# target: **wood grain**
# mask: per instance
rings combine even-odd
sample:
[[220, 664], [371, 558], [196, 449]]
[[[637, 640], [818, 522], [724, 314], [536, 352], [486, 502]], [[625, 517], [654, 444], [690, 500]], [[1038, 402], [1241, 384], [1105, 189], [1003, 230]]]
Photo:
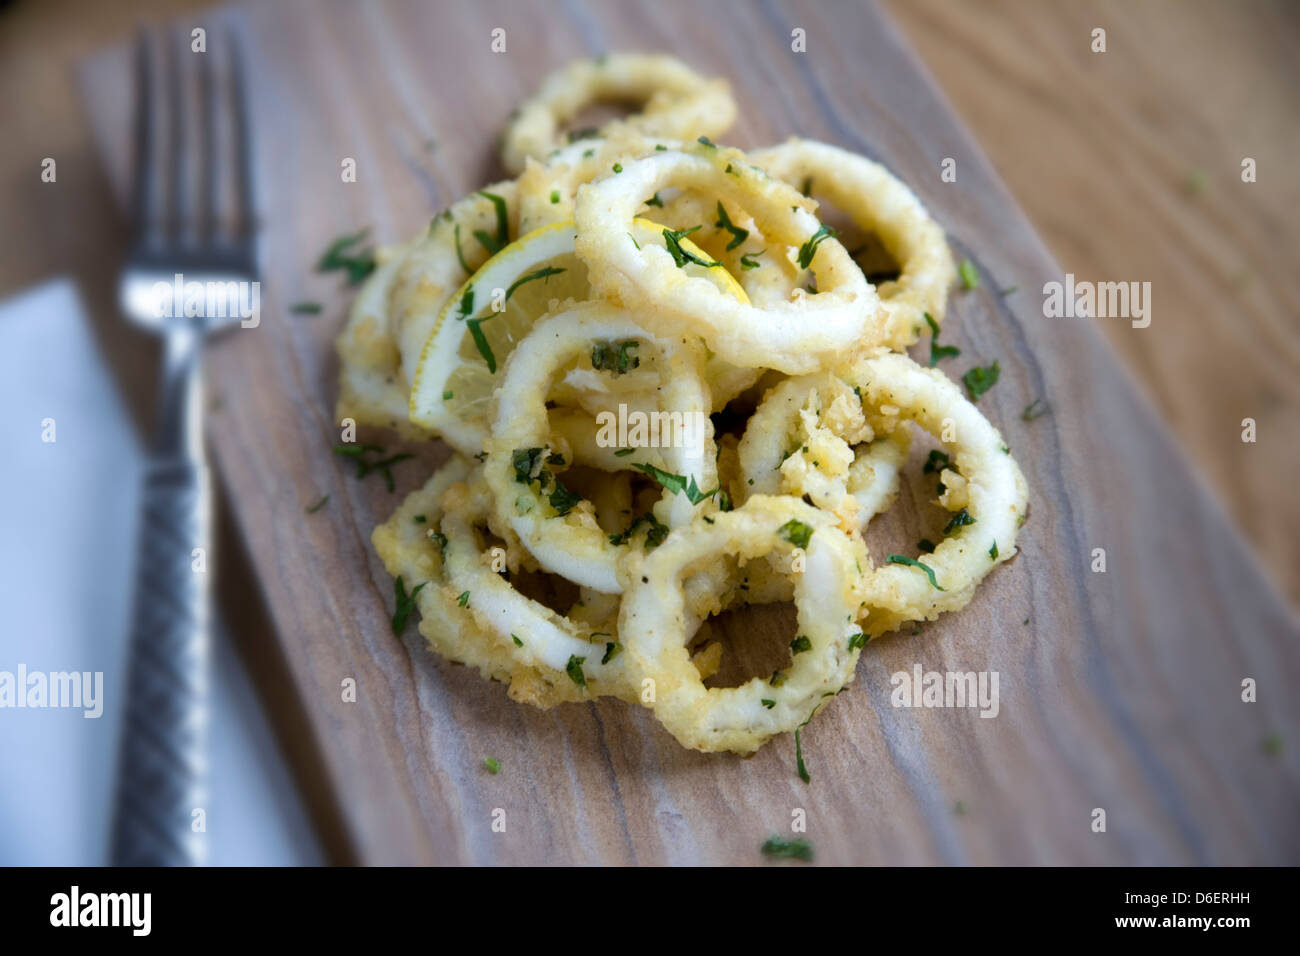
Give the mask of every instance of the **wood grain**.
[[[1119, 322], [1099, 324], [1262, 557], [1273, 579], [1300, 605], [1300, 498], [1289, 493], [1289, 479], [1300, 467], [1295, 418], [1300, 410], [1300, 290], [1293, 266], [1300, 251], [1300, 178], [1293, 173], [1300, 150], [1300, 125], [1288, 119], [1300, 90], [1300, 6], [1283, 1], [1243, 3], [1097, 0], [1052, 5], [996, 0], [972, 8], [934, 0], [889, 0], [887, 6], [980, 141], [1063, 267], [1081, 278], [1152, 282], [1153, 326], [1137, 331]], [[1258, 443], [1241, 443], [1241, 420], [1250, 416], [1258, 422]], [[1242, 183], [1240, 163], [1247, 155], [1257, 160], [1258, 181]], [[1107, 52], [1090, 52], [1092, 28], [1107, 29]]]
[[[225, 12], [249, 39], [262, 142], [269, 252], [262, 327], [230, 336], [212, 355], [211, 376], [226, 405], [211, 423], [219, 466], [355, 847], [367, 863], [754, 863], [766, 835], [788, 832], [792, 809], [803, 808], [819, 860], [829, 863], [1293, 863], [1300, 859], [1296, 747], [1266, 754], [1261, 741], [1296, 729], [1297, 625], [1090, 322], [1045, 319], [1034, 299], [994, 293], [1012, 283], [1031, 290], [1062, 274], [888, 21], [873, 7], [771, 1], [760, 4], [421, 5], [263, 4]], [[369, 221], [381, 237], [403, 238], [449, 201], [496, 175], [491, 145], [507, 113], [549, 69], [573, 56], [619, 47], [666, 49], [733, 80], [744, 118], [730, 140], [753, 145], [797, 133], [838, 143], [882, 159], [911, 183], [985, 277], [980, 290], [956, 295], [946, 336], [964, 351], [952, 373], [999, 358], [1004, 374], [980, 406], [1004, 431], [1031, 483], [1033, 508], [1019, 559], [992, 575], [966, 611], [869, 647], [854, 685], [805, 732], [811, 786], [794, 775], [792, 740], [778, 740], [749, 760], [682, 751], [644, 712], [606, 701], [539, 711], [511, 704], [502, 691], [389, 634], [391, 584], [368, 546], [369, 530], [397, 501], [376, 483], [359, 484], [331, 453], [336, 367], [330, 346], [347, 300], [310, 266], [329, 238]], [[892, 708], [889, 674], [923, 669], [1000, 672], [1001, 713], [988, 721], [967, 710]], [[82, 82], [114, 183], [122, 190], [125, 57], [115, 49], [88, 63]], [[399, 470], [399, 493], [419, 484], [438, 451], [425, 448], [423, 464]], [[332, 303], [321, 319], [289, 316], [286, 306], [305, 298]], [[1019, 411], [1039, 396], [1051, 401], [1053, 415], [1024, 424]], [[942, 185], [934, 172], [941, 157], [958, 158], [959, 184]], [[511, 53], [489, 60], [489, 30], [506, 27]], [[806, 28], [813, 56], [790, 53], [792, 27]], [[339, 159], [357, 158], [360, 184], [339, 183]], [[1259, 703], [1240, 702], [1242, 678], [1260, 680]], [[340, 680], [357, 679], [359, 702], [340, 702]], [[1091, 811], [1106, 808], [1108, 832], [1090, 833]], [[1094, 547], [1108, 553], [1106, 574], [1088, 571]], [[302, 509], [328, 491], [330, 506], [310, 518]], [[506, 810], [507, 833], [490, 831], [492, 809]], [[486, 755], [502, 761], [497, 777], [481, 770]]]

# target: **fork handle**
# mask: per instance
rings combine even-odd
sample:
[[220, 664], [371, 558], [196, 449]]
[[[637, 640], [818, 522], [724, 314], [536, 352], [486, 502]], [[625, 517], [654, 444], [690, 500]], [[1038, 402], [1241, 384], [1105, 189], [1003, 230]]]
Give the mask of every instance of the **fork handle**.
[[199, 390], [199, 339], [175, 343], [169, 338], [154, 450], [146, 463], [123, 730], [110, 858], [115, 865], [152, 866], [196, 865], [204, 860], [206, 817], [204, 778], [209, 595], [207, 562], [210, 519], [209, 477], [203, 457], [197, 409]]

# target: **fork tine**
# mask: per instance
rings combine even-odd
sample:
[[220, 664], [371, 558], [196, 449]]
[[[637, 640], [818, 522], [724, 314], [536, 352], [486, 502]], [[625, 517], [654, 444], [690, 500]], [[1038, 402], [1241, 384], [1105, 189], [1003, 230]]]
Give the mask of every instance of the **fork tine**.
[[168, 125], [168, 185], [170, 197], [168, 219], [170, 235], [175, 239], [184, 239], [192, 221], [193, 203], [190, 193], [188, 164], [189, 146], [187, 141], [184, 96], [178, 39], [174, 29], [165, 33], [165, 74], [164, 95], [167, 103]]
[[214, 152], [217, 148], [215, 127], [216, 117], [216, 92], [211, 57], [205, 52], [200, 58], [199, 82], [200, 110], [200, 136], [198, 152], [199, 164], [199, 187], [201, 195], [199, 234], [201, 242], [212, 242], [219, 228], [218, 189], [214, 160]]
[[136, 88], [135, 95], [134, 146], [132, 192], [132, 219], [133, 233], [137, 241], [147, 243], [156, 239], [156, 204], [157, 188], [156, 177], [152, 175], [157, 130], [154, 112], [154, 93], [153, 66], [148, 33], [142, 30], [137, 34], [135, 56]]
[[253, 171], [251, 122], [246, 83], [246, 63], [239, 37], [233, 29], [227, 29], [227, 36], [230, 46], [230, 63], [232, 79], [232, 87], [234, 140], [237, 181], [235, 192], [237, 203], [237, 235], [246, 242], [251, 241], [258, 229]]

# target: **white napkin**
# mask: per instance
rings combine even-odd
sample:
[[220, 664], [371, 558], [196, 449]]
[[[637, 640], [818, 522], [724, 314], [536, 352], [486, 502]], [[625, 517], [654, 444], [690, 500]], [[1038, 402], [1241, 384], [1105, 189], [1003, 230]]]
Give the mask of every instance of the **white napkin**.
[[[3, 547], [0, 551], [0, 821], [0, 865], [104, 865], [107, 861], [135, 560], [141, 446], [95, 343], [86, 314], [71, 281], [61, 278], [0, 304], [0, 446], [5, 449], [0, 478]], [[211, 683], [208, 860], [211, 865], [320, 864], [324, 857], [260, 705], [217, 613]], [[102, 672], [101, 716], [88, 719], [83, 708], [7, 707], [4, 696], [5, 673], [17, 676], [21, 667], [28, 673]]]

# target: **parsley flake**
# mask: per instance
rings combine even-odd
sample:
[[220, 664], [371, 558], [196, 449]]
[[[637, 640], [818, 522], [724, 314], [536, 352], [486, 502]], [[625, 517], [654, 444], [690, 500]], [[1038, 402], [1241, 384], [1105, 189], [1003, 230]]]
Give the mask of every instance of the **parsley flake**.
[[946, 590], [938, 585], [933, 570], [928, 566], [917, 560], [898, 554], [892, 554], [888, 556], [888, 562], [894, 564], [906, 565], [922, 569], [925, 573], [933, 587], [941, 591]]
[[395, 609], [391, 622], [393, 635], [400, 635], [410, 615], [415, 608], [415, 599], [421, 589], [426, 586], [427, 582], [420, 583], [408, 594], [406, 590], [403, 577], [399, 575], [394, 582], [395, 598]]
[[808, 525], [795, 519], [791, 519], [778, 529], [782, 538], [800, 548], [806, 548], [808, 544], [814, 529]]
[[984, 367], [976, 366], [965, 373], [962, 378], [967, 388], [972, 401], [977, 402], [981, 396], [995, 385], [999, 379], [1000, 373], [999, 363], [996, 359], [991, 366]]

